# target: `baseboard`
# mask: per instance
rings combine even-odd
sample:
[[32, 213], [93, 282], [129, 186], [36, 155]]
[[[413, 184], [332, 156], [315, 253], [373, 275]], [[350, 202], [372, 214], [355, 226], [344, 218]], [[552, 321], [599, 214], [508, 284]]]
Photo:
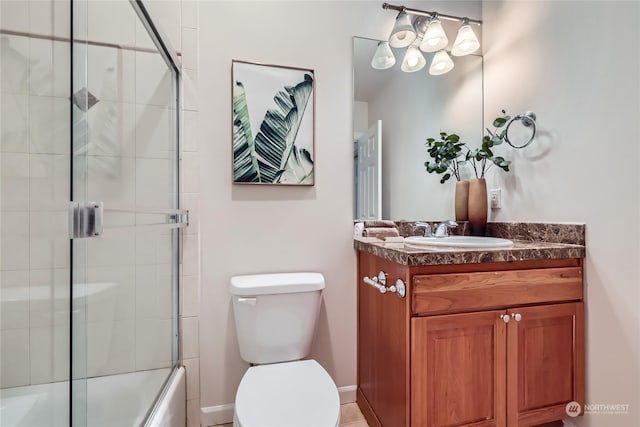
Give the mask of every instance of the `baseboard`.
[[347, 386], [339, 387], [338, 390], [340, 398], [340, 404], [346, 404], [356, 402], [357, 389], [357, 385]]
[[213, 406], [205, 407], [201, 408], [201, 422], [203, 427], [207, 427], [214, 426], [222, 424], [233, 423], [234, 404], [224, 404], [222, 405]]
[[[233, 422], [234, 404], [225, 404], [221, 405], [205, 407], [201, 408], [201, 421], [203, 427], [209, 427]], [[357, 386], [353, 385], [349, 386], [339, 387], [338, 389], [340, 400], [340, 404], [352, 403], [356, 401], [356, 394]]]

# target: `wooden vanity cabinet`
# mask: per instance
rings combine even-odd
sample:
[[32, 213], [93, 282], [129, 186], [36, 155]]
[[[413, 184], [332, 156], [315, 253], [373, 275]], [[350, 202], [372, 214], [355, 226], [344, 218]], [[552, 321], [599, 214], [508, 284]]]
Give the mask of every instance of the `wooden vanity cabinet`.
[[[580, 259], [427, 266], [403, 266], [365, 252], [358, 252], [358, 403], [370, 426], [399, 427], [441, 427], [448, 426], [501, 427], [534, 426], [566, 418], [565, 406], [570, 400], [584, 404], [584, 320], [582, 297], [582, 263]], [[392, 293], [381, 294], [378, 290], [363, 283], [363, 276], [374, 277], [380, 271], [387, 273], [387, 286], [400, 279], [407, 285], [407, 296], [401, 299]]]

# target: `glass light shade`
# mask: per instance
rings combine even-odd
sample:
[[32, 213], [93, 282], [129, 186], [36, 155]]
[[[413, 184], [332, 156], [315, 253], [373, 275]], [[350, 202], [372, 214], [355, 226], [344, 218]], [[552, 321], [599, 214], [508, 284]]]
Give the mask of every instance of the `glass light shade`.
[[408, 47], [401, 65], [401, 70], [405, 72], [413, 72], [421, 70], [426, 64], [426, 60], [416, 44], [415, 44]]
[[453, 46], [451, 52], [453, 56], [462, 56], [470, 54], [476, 51], [480, 46], [480, 44], [473, 30], [469, 24], [463, 24], [459, 30]]
[[454, 68], [454, 64], [452, 60], [445, 50], [440, 50], [435, 54], [429, 69], [429, 74], [434, 75], [441, 75], [446, 73], [450, 71]]
[[417, 36], [407, 14], [404, 11], [399, 13], [396, 19], [395, 24], [389, 37], [389, 43], [391, 47], [398, 48], [406, 47], [413, 43]]
[[392, 67], [396, 63], [396, 59], [390, 47], [388, 42], [380, 41], [378, 45], [374, 55], [371, 61], [371, 66], [375, 69], [384, 70]]
[[420, 49], [425, 52], [434, 52], [442, 49], [446, 47], [449, 41], [446, 35], [439, 19], [434, 17], [429, 23], [421, 44]]

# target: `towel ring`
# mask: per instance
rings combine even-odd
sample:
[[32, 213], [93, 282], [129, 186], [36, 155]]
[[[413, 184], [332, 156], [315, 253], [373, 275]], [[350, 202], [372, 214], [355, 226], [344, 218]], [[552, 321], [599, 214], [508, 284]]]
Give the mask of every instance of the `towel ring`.
[[[526, 113], [516, 115], [509, 121], [505, 129], [504, 139], [508, 144], [514, 148], [519, 149], [524, 148], [532, 142], [535, 137], [536, 133], [536, 114], [531, 111], [524, 112]], [[509, 138], [509, 130], [514, 121], [520, 121], [524, 127], [532, 127], [532, 134], [528, 141], [521, 145], [514, 145]]]

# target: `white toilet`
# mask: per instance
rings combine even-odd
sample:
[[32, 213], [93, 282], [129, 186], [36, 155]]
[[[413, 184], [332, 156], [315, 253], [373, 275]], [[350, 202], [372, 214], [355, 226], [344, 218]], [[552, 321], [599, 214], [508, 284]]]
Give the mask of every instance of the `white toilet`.
[[324, 277], [318, 273], [282, 273], [231, 277], [230, 286], [241, 358], [255, 365], [249, 368], [241, 380], [235, 399], [234, 427], [335, 427], [339, 425], [340, 415], [340, 405], [337, 387], [327, 372], [314, 360], [300, 360], [309, 354], [319, 312], [321, 293], [324, 288]]

